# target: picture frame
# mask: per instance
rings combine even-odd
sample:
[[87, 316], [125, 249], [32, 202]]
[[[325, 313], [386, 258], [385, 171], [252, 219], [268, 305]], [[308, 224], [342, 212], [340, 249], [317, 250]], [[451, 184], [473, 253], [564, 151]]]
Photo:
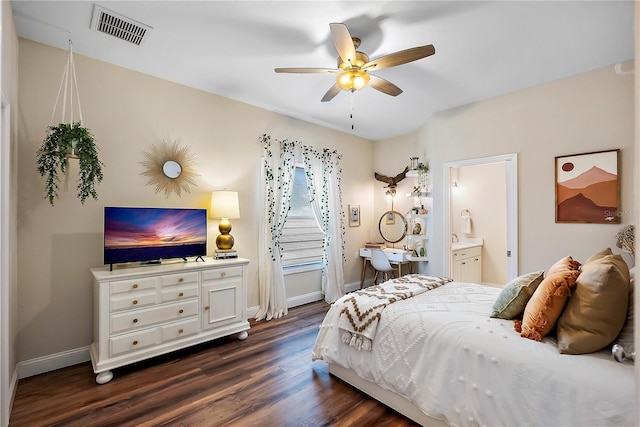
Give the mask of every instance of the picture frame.
[[352, 227], [359, 227], [360, 225], [360, 205], [351, 205], [351, 204], [347, 207], [349, 207], [349, 226]]
[[577, 223], [620, 224], [620, 190], [619, 165], [620, 149], [609, 150], [561, 156], [555, 156], [555, 223]]
[[389, 211], [386, 216], [386, 225], [391, 225], [395, 224], [395, 214], [393, 211]]

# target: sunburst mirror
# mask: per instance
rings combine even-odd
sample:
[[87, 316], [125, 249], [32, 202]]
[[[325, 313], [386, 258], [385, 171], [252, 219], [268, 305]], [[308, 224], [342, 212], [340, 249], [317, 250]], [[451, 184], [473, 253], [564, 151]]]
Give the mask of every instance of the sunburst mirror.
[[164, 141], [159, 145], [153, 145], [150, 151], [144, 153], [146, 160], [140, 163], [147, 169], [141, 174], [149, 178], [146, 185], [155, 185], [155, 193], [164, 192], [167, 198], [174, 192], [180, 197], [183, 192], [191, 193], [190, 185], [197, 186], [195, 178], [199, 175], [195, 173], [195, 157], [186, 146], [179, 147], [178, 142], [170, 142]]

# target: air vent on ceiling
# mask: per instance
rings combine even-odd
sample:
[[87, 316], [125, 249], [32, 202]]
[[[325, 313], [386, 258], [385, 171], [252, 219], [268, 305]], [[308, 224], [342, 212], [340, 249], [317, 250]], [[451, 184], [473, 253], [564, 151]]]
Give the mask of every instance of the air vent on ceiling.
[[149, 26], [107, 9], [95, 3], [91, 25], [92, 29], [121, 39], [137, 45], [141, 45], [145, 41], [145, 37], [152, 28]]

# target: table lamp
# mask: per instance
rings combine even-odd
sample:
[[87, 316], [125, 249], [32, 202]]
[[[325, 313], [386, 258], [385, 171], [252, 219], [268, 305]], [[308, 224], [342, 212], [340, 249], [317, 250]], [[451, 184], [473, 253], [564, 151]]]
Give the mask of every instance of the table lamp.
[[210, 216], [215, 219], [221, 219], [219, 226], [219, 230], [221, 234], [217, 236], [216, 240], [217, 252], [233, 251], [234, 239], [230, 232], [232, 228], [229, 219], [235, 219], [240, 217], [239, 213], [238, 192], [223, 190], [212, 191]]

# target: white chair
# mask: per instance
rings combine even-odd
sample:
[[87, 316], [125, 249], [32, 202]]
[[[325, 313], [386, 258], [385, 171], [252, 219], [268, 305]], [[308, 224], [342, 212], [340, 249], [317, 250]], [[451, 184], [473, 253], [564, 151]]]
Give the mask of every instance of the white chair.
[[391, 278], [393, 278], [393, 273], [394, 269], [391, 265], [386, 254], [382, 250], [378, 249], [371, 249], [371, 256], [370, 260], [371, 264], [375, 270], [374, 285], [377, 284], [378, 273], [383, 273], [383, 281], [389, 280], [389, 273], [391, 273]]

